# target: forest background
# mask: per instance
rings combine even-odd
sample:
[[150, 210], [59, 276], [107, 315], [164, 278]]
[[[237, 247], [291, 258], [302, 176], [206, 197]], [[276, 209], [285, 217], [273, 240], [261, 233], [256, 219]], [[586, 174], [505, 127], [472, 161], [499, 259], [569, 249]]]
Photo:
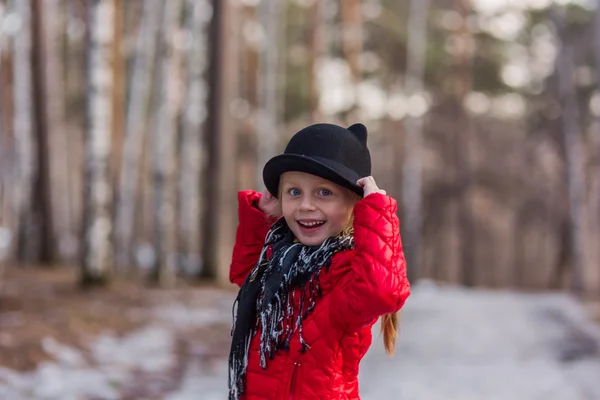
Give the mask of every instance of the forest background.
[[523, 290], [565, 290], [591, 300], [600, 296], [600, 6], [593, 0], [300, 0], [278, 1], [240, 0], [1, 0], [0, 5], [0, 298], [5, 310], [23, 308], [24, 298], [49, 282], [131, 294], [144, 287], [176, 288], [188, 285], [225, 285], [237, 219], [237, 190], [262, 189], [261, 174], [265, 161], [281, 151], [292, 134], [311, 122], [366, 123], [377, 182], [399, 201], [403, 240], [411, 280], [430, 279], [444, 284]]

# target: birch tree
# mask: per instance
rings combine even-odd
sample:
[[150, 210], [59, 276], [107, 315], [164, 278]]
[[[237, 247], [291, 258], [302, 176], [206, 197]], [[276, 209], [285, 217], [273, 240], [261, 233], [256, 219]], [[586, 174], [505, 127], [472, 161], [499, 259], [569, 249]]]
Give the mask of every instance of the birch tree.
[[565, 16], [565, 9], [554, 5], [550, 11], [557, 31], [555, 35], [559, 50], [559, 54], [557, 58], [558, 90], [562, 111], [561, 120], [563, 140], [566, 157], [566, 175], [568, 191], [571, 253], [571, 278], [570, 287], [573, 292], [580, 293], [584, 290], [584, 272], [586, 263], [585, 206], [585, 182], [583, 164], [584, 154], [581, 141], [581, 129], [579, 125], [579, 113], [575, 88], [573, 78], [574, 49], [567, 36]]
[[115, 235], [117, 247], [117, 253], [116, 262], [119, 267], [127, 267], [131, 262], [131, 253], [132, 241], [135, 223], [135, 215], [136, 191], [140, 174], [142, 150], [144, 146], [146, 128], [145, 119], [152, 83], [152, 65], [154, 61], [156, 50], [156, 42], [163, 2], [159, 0], [148, 0], [143, 2], [143, 12], [135, 48], [135, 57], [133, 69], [131, 76], [131, 90], [127, 110], [123, 155], [121, 167], [115, 223], [116, 227]]
[[270, 158], [276, 154], [278, 142], [277, 128], [278, 74], [278, 27], [278, 9], [276, 0], [264, 0], [260, 2], [259, 17], [263, 32], [260, 51], [258, 74], [258, 95], [259, 99], [258, 106], [257, 131], [258, 140], [257, 173], [256, 182], [261, 191], [264, 187], [262, 176], [262, 168]]
[[179, 102], [177, 96], [177, 62], [173, 40], [181, 5], [180, 0], [173, 0], [165, 3], [159, 44], [160, 54], [158, 81], [158, 90], [155, 113], [156, 117], [153, 139], [154, 143], [155, 213], [159, 222], [155, 225], [154, 246], [158, 252], [157, 263], [155, 267], [155, 276], [161, 285], [168, 286], [174, 284], [176, 277], [176, 254], [177, 250], [176, 217], [176, 156], [177, 113]]
[[[14, 137], [16, 149], [17, 172], [15, 185], [13, 187], [13, 209], [16, 217], [14, 229], [20, 245], [24, 245], [24, 241], [28, 236], [27, 229], [31, 227], [30, 212], [37, 165], [36, 152], [36, 145], [33, 133], [32, 121], [33, 117], [31, 54], [32, 43], [30, 26], [31, 16], [31, 0], [14, 0], [14, 17], [19, 27], [13, 41], [14, 64], [13, 68], [14, 110]], [[21, 253], [26, 252], [27, 248], [21, 247]]]
[[201, 261], [200, 248], [201, 239], [200, 232], [202, 201], [201, 190], [203, 183], [203, 169], [205, 162], [206, 154], [203, 125], [207, 116], [206, 102], [208, 90], [204, 75], [207, 65], [208, 51], [207, 30], [212, 14], [212, 8], [208, 0], [187, 0], [188, 19], [187, 23], [191, 47], [188, 51], [187, 86], [187, 96], [185, 104], [181, 145], [181, 159], [180, 214], [179, 223], [181, 231], [181, 236], [186, 253], [186, 263], [189, 270], [199, 271]]
[[113, 0], [91, 0], [89, 6], [89, 42], [87, 52], [87, 79], [88, 89], [86, 106], [87, 118], [85, 137], [84, 230], [84, 242], [82, 272], [82, 284], [103, 284], [109, 280], [113, 269], [113, 248], [111, 240], [112, 227], [111, 210], [112, 196], [110, 182], [109, 166], [112, 117], [112, 84], [111, 49], [114, 32], [113, 26], [114, 6]]
[[[422, 163], [421, 165], [423, 142], [422, 138], [423, 132], [423, 115], [419, 113], [411, 113], [404, 119], [405, 139], [405, 148], [403, 172], [403, 188], [402, 193], [405, 212], [404, 222], [406, 242], [410, 244], [410, 249], [407, 253], [407, 262], [410, 280], [417, 278], [421, 260], [420, 254], [421, 250], [422, 210]], [[406, 78], [404, 88], [406, 95], [413, 99], [423, 96], [424, 85], [425, 56], [427, 45], [427, 20], [429, 0], [411, 0], [409, 16]]]

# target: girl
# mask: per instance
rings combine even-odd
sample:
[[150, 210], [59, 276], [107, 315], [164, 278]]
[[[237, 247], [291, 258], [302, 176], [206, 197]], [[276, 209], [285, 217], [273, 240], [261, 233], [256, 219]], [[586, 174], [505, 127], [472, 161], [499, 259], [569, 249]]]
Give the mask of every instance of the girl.
[[239, 221], [230, 272], [230, 280], [241, 287], [234, 305], [235, 311], [229, 366], [229, 400], [259, 400], [358, 399], [358, 377], [359, 363], [371, 344], [371, 328], [381, 315], [386, 350], [392, 355], [396, 337], [397, 314], [410, 293], [399, 230], [396, 201], [378, 188], [371, 175], [371, 161], [367, 143], [367, 128], [359, 123], [346, 129], [333, 124], [316, 124], [303, 129], [292, 137], [283, 154], [269, 160], [262, 171], [266, 190], [263, 194], [252, 191], [239, 192]]

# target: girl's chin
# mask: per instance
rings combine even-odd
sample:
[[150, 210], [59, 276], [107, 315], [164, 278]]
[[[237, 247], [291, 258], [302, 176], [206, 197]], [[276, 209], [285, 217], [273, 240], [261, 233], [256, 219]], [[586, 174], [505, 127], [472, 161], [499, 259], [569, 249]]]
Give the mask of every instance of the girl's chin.
[[327, 231], [323, 229], [319, 229], [308, 232], [304, 232], [304, 230], [298, 227], [295, 233], [296, 239], [305, 245], [310, 246], [316, 246], [320, 245], [324, 242], [327, 237]]
[[303, 238], [301, 237], [296, 239], [300, 240], [298, 241], [304, 245], [309, 246], [320, 246], [325, 240], [326, 239], [314, 238]]

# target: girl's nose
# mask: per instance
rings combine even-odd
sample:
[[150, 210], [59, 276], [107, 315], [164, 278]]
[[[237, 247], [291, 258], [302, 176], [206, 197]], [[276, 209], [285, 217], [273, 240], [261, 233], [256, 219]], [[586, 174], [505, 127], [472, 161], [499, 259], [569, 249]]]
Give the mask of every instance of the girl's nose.
[[314, 210], [314, 203], [312, 197], [313, 196], [303, 196], [300, 205], [300, 209], [303, 210]]

